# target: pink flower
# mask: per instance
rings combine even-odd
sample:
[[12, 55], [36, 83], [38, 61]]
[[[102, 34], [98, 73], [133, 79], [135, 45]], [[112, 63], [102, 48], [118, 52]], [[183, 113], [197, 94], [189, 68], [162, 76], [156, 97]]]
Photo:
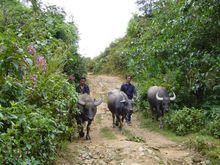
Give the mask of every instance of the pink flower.
[[46, 71], [47, 63], [46, 64], [46, 59], [42, 56], [38, 56], [37, 59], [37, 66], [44, 71]]
[[36, 53], [36, 49], [33, 45], [29, 45], [27, 48], [28, 53], [32, 55], [35, 55]]

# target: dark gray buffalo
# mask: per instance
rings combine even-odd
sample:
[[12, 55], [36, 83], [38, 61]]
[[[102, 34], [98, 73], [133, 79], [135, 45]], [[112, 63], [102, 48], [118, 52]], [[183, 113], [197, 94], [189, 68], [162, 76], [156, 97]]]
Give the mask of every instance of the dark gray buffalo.
[[79, 96], [78, 104], [78, 108], [79, 108], [81, 112], [78, 116], [77, 114], [77, 118], [76, 118], [79, 130], [79, 133], [80, 137], [84, 137], [83, 127], [83, 123], [86, 121], [88, 122], [87, 126], [86, 139], [89, 140], [91, 139], [89, 134], [90, 128], [90, 126], [96, 114], [97, 110], [97, 106], [101, 104], [102, 103], [102, 99], [100, 99], [97, 101], [93, 99], [87, 94], [83, 94]]
[[165, 113], [169, 111], [169, 105], [170, 101], [174, 101], [176, 98], [176, 96], [174, 92], [172, 97], [169, 97], [168, 91], [163, 87], [153, 86], [148, 89], [147, 96], [153, 116], [155, 116], [157, 121], [160, 119], [160, 128], [164, 127], [163, 126], [162, 117], [163, 117]]
[[[113, 120], [113, 127], [118, 126], [121, 130], [123, 126], [123, 122], [126, 116], [129, 111], [132, 111], [132, 101], [128, 99], [127, 95], [124, 92], [116, 90], [114, 90], [108, 93], [107, 101], [108, 109], [111, 111]], [[116, 122], [115, 120], [116, 117]]]

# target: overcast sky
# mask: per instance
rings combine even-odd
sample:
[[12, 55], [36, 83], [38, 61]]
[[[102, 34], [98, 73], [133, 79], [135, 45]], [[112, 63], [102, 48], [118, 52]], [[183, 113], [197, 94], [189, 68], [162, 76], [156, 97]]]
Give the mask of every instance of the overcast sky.
[[74, 20], [78, 28], [79, 32], [80, 39], [79, 44], [79, 53], [86, 57], [94, 57], [98, 55], [113, 41], [118, 38], [123, 37], [125, 33], [127, 28], [128, 22], [132, 16], [132, 13], [135, 13], [137, 10], [136, 3], [135, 5], [136, 0], [41, 0], [47, 4], [54, 4], [63, 8], [66, 12], [68, 16], [72, 15], [74, 16]]

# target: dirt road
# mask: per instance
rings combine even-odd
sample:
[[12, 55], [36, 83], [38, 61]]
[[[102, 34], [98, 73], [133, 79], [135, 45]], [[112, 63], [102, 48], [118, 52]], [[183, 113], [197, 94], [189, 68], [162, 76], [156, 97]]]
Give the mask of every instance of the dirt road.
[[[83, 139], [74, 142], [68, 145], [67, 151], [64, 152], [56, 164], [65, 164], [69, 165], [84, 164], [105, 165], [109, 164], [114, 165], [146, 165], [169, 164], [177, 165], [178, 164], [206, 164], [206, 162], [196, 153], [187, 149], [182, 145], [172, 141], [165, 137], [159, 134], [140, 127], [140, 122], [137, 113], [133, 115], [131, 127], [125, 124], [122, 132], [116, 128], [112, 128], [112, 118], [110, 113], [105, 102], [98, 107], [98, 111], [93, 123], [92, 123], [90, 135], [92, 139], [90, 142]], [[89, 75], [88, 78], [89, 83], [92, 93], [91, 92], [92, 97], [97, 98], [101, 96], [105, 97], [107, 92], [112, 89], [119, 88], [123, 80], [117, 77], [101, 75], [99, 76]]]

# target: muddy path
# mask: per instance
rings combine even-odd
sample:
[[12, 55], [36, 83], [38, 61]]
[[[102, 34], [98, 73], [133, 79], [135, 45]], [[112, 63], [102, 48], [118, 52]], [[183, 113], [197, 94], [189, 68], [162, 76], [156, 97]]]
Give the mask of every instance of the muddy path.
[[[56, 164], [64, 164], [69, 165], [84, 164], [105, 165], [109, 164], [114, 165], [141, 165], [174, 164], [172, 165], [181, 164], [206, 164], [206, 162], [196, 153], [188, 149], [181, 144], [172, 141], [158, 133], [152, 132], [145, 128], [141, 128], [139, 118], [137, 114], [133, 115], [131, 126], [124, 124], [123, 131], [120, 131], [116, 128], [112, 128], [112, 119], [111, 114], [108, 110], [105, 102], [98, 107], [97, 114], [92, 124], [90, 133], [91, 141], [86, 141], [85, 139], [81, 139], [69, 144], [66, 151], [62, 154]], [[98, 75], [100, 76], [89, 75], [88, 80], [91, 90], [92, 97], [97, 98], [101, 96], [105, 97], [107, 92], [112, 89], [119, 88], [123, 81], [121, 78], [112, 76]]]

